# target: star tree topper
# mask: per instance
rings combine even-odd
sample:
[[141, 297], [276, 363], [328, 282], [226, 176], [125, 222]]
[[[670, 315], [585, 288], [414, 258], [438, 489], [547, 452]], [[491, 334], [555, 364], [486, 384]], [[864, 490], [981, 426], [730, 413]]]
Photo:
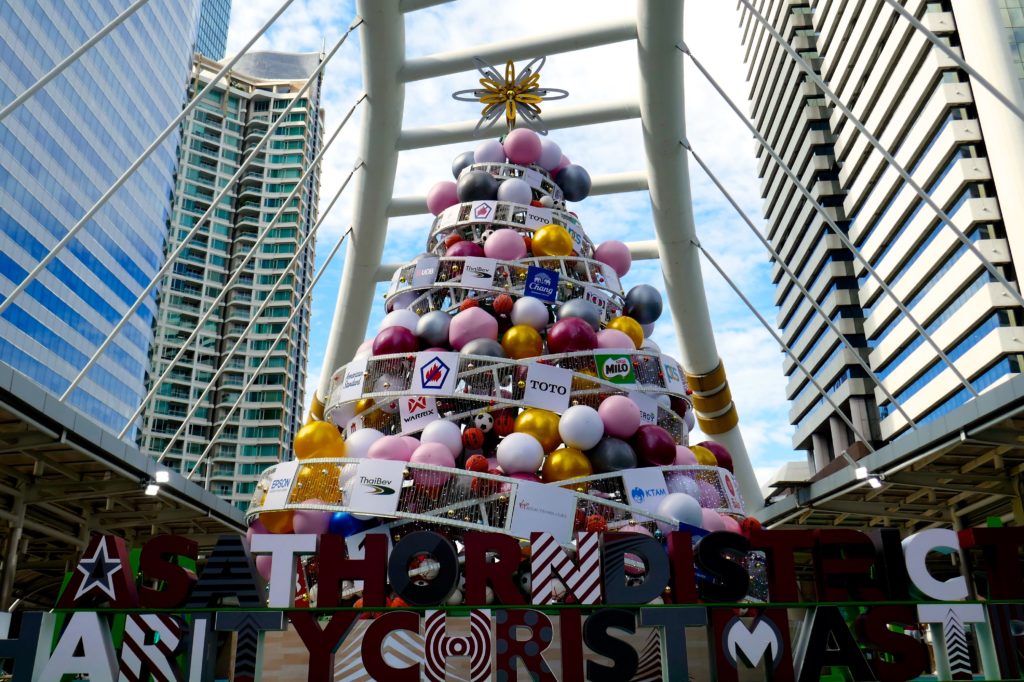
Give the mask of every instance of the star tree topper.
[[568, 97], [568, 91], [560, 89], [539, 87], [540, 72], [546, 61], [545, 56], [533, 59], [517, 76], [513, 60], [507, 60], [504, 77], [491, 65], [479, 58], [474, 58], [474, 62], [483, 77], [479, 81], [484, 89], [468, 89], [455, 92], [452, 96], [458, 101], [479, 102], [485, 105], [476, 128], [493, 126], [503, 111], [509, 131], [513, 130], [520, 119], [523, 125], [541, 134], [547, 134], [546, 126], [540, 116], [540, 102]]

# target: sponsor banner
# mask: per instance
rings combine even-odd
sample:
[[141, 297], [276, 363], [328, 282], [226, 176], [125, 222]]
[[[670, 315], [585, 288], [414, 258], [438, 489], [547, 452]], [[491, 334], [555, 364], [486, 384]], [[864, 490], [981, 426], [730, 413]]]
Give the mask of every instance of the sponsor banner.
[[523, 400], [528, 405], [560, 413], [568, 409], [571, 390], [572, 370], [535, 363], [529, 365], [526, 377], [526, 385]]
[[438, 275], [440, 258], [433, 256], [428, 256], [417, 260], [411, 283], [411, 287], [422, 287], [429, 286], [434, 284]]
[[495, 204], [491, 202], [474, 202], [472, 208], [472, 216], [473, 220], [480, 221], [489, 220], [493, 217], [495, 210]]
[[524, 293], [528, 296], [535, 297], [548, 302], [555, 302], [557, 297], [559, 278], [559, 274], [551, 270], [535, 266], [529, 266], [528, 269]]
[[434, 398], [429, 396], [403, 396], [398, 399], [401, 422], [401, 433], [406, 433], [422, 429], [430, 422], [439, 419], [439, 415]]
[[287, 503], [289, 493], [299, 465], [298, 461], [290, 461], [279, 464], [274, 471], [274, 476], [271, 482], [263, 505], [272, 508], [281, 508]]
[[397, 511], [406, 463], [401, 461], [363, 459], [359, 461], [354, 479], [350, 484], [351, 493], [347, 506], [354, 512], [389, 516]]
[[644, 393], [638, 392], [631, 392], [627, 395], [640, 408], [642, 424], [657, 424], [658, 420], [658, 410], [659, 406], [657, 400]]
[[461, 283], [478, 288], [492, 288], [493, 281], [497, 263], [496, 259], [477, 257], [466, 257], [464, 263], [460, 279]]
[[686, 386], [682, 368], [678, 362], [666, 355], [662, 355], [661, 360], [666, 388], [670, 391], [677, 394], [685, 395], [686, 391]]
[[602, 353], [595, 353], [594, 357], [599, 377], [610, 382], [621, 385], [636, 385], [636, 377], [631, 357], [626, 354]]
[[603, 315], [607, 316], [609, 305], [609, 299], [601, 289], [592, 285], [586, 285], [584, 288], [584, 299], [598, 306], [602, 312]]
[[344, 369], [344, 374], [341, 380], [339, 392], [337, 398], [341, 402], [348, 402], [357, 400], [362, 396], [362, 392], [363, 381], [368, 359], [364, 357], [351, 361]]
[[629, 469], [622, 471], [623, 487], [627, 494], [629, 505], [649, 512], [656, 513], [659, 505], [668, 493], [664, 475], [658, 467]]
[[582, 255], [585, 251], [584, 246], [586, 242], [583, 233], [578, 225], [565, 224], [565, 230], [569, 233], [573, 240], [576, 253]]
[[459, 352], [421, 352], [417, 354], [411, 386], [412, 392], [434, 395], [452, 395], [455, 391], [459, 359]]
[[518, 481], [510, 518], [509, 533], [519, 537], [530, 537], [533, 532], [549, 532], [561, 545], [571, 541], [576, 509], [576, 500], [572, 492], [560, 487], [525, 481]]

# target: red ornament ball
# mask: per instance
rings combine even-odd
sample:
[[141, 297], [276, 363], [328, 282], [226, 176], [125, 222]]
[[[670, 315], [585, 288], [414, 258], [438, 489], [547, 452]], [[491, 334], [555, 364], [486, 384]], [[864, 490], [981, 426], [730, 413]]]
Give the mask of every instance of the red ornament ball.
[[486, 473], [489, 468], [489, 463], [486, 457], [480, 454], [472, 454], [466, 461], [465, 466], [465, 470], [482, 473]]
[[733, 459], [731, 453], [722, 445], [713, 441], [705, 441], [698, 444], [711, 452], [715, 457], [718, 466], [729, 471], [734, 473]]
[[515, 417], [510, 410], [503, 410], [503, 411], [492, 413], [494, 420], [494, 430], [499, 436], [503, 437], [512, 433], [515, 428]]
[[445, 249], [449, 248], [458, 242], [463, 241], [463, 238], [458, 234], [453, 233], [447, 236], [444, 240]]
[[641, 460], [650, 465], [657, 466], [665, 466], [670, 465], [674, 462], [676, 454], [676, 443], [670, 434], [662, 427], [651, 424], [647, 424], [640, 426], [632, 440], [633, 448]]
[[459, 308], [460, 312], [463, 311], [470, 310], [468, 309], [479, 307], [479, 302], [474, 298], [467, 298], [460, 304]]
[[462, 435], [462, 441], [465, 448], [471, 450], [478, 450], [483, 447], [485, 435], [481, 429], [474, 427], [470, 427], [465, 429]]
[[506, 294], [501, 294], [494, 299], [493, 306], [495, 313], [502, 315], [507, 315], [511, 313], [514, 303], [514, 301], [510, 295]]
[[595, 514], [587, 517], [586, 524], [586, 530], [589, 532], [603, 532], [607, 530], [608, 526], [606, 519], [602, 516]]
[[757, 519], [753, 517], [747, 517], [740, 522], [740, 528], [743, 535], [748, 537], [755, 531], [761, 530], [762, 526], [761, 522]]

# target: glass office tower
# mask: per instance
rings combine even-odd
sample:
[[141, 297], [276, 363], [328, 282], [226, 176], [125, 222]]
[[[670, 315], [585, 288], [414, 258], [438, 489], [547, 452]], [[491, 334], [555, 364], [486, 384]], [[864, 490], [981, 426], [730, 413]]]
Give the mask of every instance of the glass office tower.
[[[6, 296], [183, 108], [200, 16], [200, 0], [162, 0], [143, 7], [0, 124], [0, 296]], [[171, 135], [36, 281], [0, 317], [0, 360], [36, 380], [47, 391], [60, 395], [163, 264], [179, 136]], [[7, 104], [128, 6], [129, 0], [70, 2], [59, 0], [3, 0], [0, 11], [0, 104]], [[143, 398], [156, 302], [155, 293], [149, 296], [68, 401], [107, 427], [118, 431]]]
[[227, 37], [231, 11], [232, 0], [202, 0], [196, 41], [195, 51], [209, 58], [216, 60], [224, 59]]

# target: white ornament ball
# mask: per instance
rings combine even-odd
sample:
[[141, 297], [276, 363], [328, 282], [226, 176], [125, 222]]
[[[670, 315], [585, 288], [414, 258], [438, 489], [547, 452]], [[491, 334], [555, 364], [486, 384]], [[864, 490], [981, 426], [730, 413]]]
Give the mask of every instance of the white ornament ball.
[[506, 474], [520, 473], [535, 473], [542, 463], [544, 458], [544, 448], [537, 439], [527, 433], [515, 432], [503, 438], [496, 448], [496, 457], [499, 465]]
[[436, 420], [428, 424], [423, 430], [420, 439], [421, 443], [427, 443], [434, 442], [443, 444], [451, 451], [453, 456], [457, 457], [461, 454], [463, 447], [461, 429], [456, 423], [445, 420]]
[[549, 208], [553, 207], [554, 203], [553, 198], [549, 195], [542, 195], [539, 200], [542, 207]]
[[651, 339], [647, 338], [643, 342], [641, 346], [641, 350], [645, 350], [650, 352], [659, 353], [661, 352], [659, 345]]
[[395, 326], [401, 326], [415, 333], [417, 325], [419, 321], [419, 317], [414, 311], [407, 309], [396, 309], [386, 315], [381, 324], [380, 330]]
[[345, 441], [346, 448], [345, 453], [345, 458], [366, 458], [371, 445], [384, 436], [383, 433], [375, 429], [369, 428], [363, 428], [352, 433]]
[[[699, 527], [702, 520], [702, 513], [700, 504], [694, 497], [685, 493], [669, 493], [659, 504], [656, 511], [658, 515], [670, 518], [677, 522]], [[679, 529], [668, 524], [658, 521], [658, 525], [662, 532], [667, 533]]]
[[499, 186], [497, 194], [497, 200], [528, 205], [532, 200], [532, 191], [530, 185], [524, 180], [517, 178], [510, 178], [502, 182]]
[[565, 445], [585, 451], [595, 447], [604, 435], [604, 425], [598, 411], [591, 407], [584, 405], [576, 405], [567, 409], [560, 418], [558, 426], [559, 433]]
[[688, 432], [692, 432], [695, 426], [695, 417], [693, 409], [688, 409], [683, 416], [683, 420], [686, 425]]
[[682, 473], [677, 473], [666, 477], [667, 479], [667, 488], [670, 493], [684, 493], [696, 499], [699, 495], [699, 488], [696, 481], [692, 478]]
[[546, 326], [549, 320], [549, 313], [547, 307], [540, 299], [529, 296], [524, 296], [516, 301], [513, 306], [511, 314], [511, 320], [514, 325], [518, 325], [523, 324], [528, 325], [538, 330], [543, 330]]

